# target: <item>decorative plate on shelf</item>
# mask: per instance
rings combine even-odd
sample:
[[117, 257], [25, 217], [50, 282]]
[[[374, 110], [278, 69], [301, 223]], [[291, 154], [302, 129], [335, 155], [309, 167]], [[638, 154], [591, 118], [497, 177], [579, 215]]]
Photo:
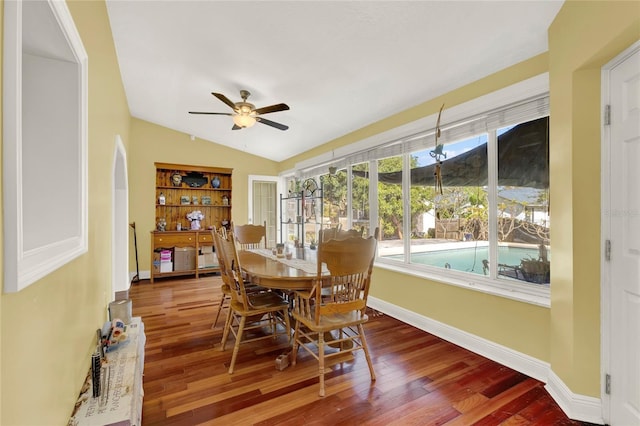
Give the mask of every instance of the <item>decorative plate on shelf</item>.
[[172, 174], [171, 179], [172, 185], [177, 187], [181, 186], [182, 182], [182, 176], [180, 173], [176, 172], [177, 173]]
[[208, 182], [207, 178], [201, 173], [197, 172], [190, 172], [185, 176], [183, 177], [183, 181], [190, 187], [197, 188], [201, 187]]
[[309, 197], [313, 196], [315, 192], [318, 188], [317, 182], [312, 178], [308, 178], [303, 182], [302, 187], [305, 196]]

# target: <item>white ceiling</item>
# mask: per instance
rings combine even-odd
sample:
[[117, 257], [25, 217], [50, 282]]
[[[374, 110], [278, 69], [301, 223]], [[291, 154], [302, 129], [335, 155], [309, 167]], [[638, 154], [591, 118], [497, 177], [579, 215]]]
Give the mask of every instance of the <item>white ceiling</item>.
[[[543, 52], [547, 51], [547, 30], [563, 3], [558, 0], [532, 1], [155, 1], [106, 0], [122, 76], [131, 114], [135, 117], [204, 139], [276, 161], [281, 161]], [[264, 115], [267, 119], [288, 125], [290, 130], [283, 131], [258, 123], [252, 128], [232, 131], [231, 116], [191, 115], [188, 111], [232, 112], [229, 107], [213, 96], [211, 92], [223, 93], [234, 102], [240, 101], [240, 89], [251, 91], [250, 101], [258, 108], [283, 102], [290, 106], [290, 110]]]

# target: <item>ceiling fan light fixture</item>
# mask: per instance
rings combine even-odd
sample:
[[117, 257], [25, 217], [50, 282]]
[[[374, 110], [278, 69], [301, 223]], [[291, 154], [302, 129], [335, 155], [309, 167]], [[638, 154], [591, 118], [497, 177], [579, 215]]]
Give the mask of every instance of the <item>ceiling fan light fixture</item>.
[[268, 106], [256, 109], [252, 103], [247, 102], [247, 98], [251, 95], [247, 90], [240, 90], [242, 101], [234, 103], [223, 94], [212, 92], [211, 94], [231, 108], [234, 113], [211, 112], [189, 111], [190, 115], [191, 114], [222, 115], [231, 116], [234, 123], [232, 130], [236, 130], [251, 127], [258, 121], [262, 124], [281, 130], [287, 130], [288, 126], [263, 118], [262, 115], [276, 112], [290, 110], [289, 106], [283, 103]]
[[251, 127], [256, 123], [256, 119], [254, 116], [247, 114], [240, 113], [233, 116], [233, 123], [239, 127], [246, 128]]

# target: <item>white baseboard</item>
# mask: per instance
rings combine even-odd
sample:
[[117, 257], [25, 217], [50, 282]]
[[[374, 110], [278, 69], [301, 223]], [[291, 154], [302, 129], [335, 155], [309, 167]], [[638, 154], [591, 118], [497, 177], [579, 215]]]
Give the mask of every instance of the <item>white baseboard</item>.
[[[150, 279], [150, 271], [146, 270], [148, 271], [139, 271], [138, 278], [139, 280], [144, 279]], [[129, 276], [130, 282], [130, 284], [133, 283], [133, 280], [136, 274], [134, 272], [130, 272], [130, 278]]]
[[602, 403], [601, 399], [577, 394], [573, 393], [559, 377], [553, 371], [549, 371], [549, 378], [545, 387], [548, 392], [560, 407], [571, 419], [598, 424], [604, 424], [602, 412]]
[[603, 424], [601, 399], [574, 394], [551, 369], [549, 363], [540, 360], [507, 347], [450, 326], [389, 303], [383, 300], [369, 296], [367, 305], [372, 308], [464, 348], [545, 383], [545, 387], [551, 396], [570, 419], [599, 424]]

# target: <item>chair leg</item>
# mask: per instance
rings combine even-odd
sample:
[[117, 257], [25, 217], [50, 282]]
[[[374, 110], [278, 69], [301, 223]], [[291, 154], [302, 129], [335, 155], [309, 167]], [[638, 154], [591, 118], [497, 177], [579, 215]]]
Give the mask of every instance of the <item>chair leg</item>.
[[364, 328], [362, 324], [359, 324], [358, 327], [359, 332], [363, 349], [365, 354], [366, 361], [367, 361], [370, 372], [372, 382], [376, 380], [375, 372], [374, 371], [372, 362], [370, 356], [369, 351], [364, 332]]
[[221, 347], [220, 351], [224, 351], [225, 349], [226, 344], [231, 326], [233, 314], [233, 313], [230, 307], [229, 309], [225, 323], [223, 335], [221, 343]]
[[276, 335], [277, 327], [277, 319], [276, 317], [277, 313], [272, 311], [269, 315], [269, 323], [270, 321], [272, 335], [274, 340], [277, 339], [277, 333]]
[[216, 314], [215, 320], [213, 324], [212, 328], [215, 328], [217, 324], [220, 314], [224, 307], [225, 302], [227, 298], [228, 297], [224, 294], [223, 294], [219, 304], [217, 313]]
[[229, 374], [232, 374], [234, 369], [235, 362], [238, 354], [243, 332], [245, 325], [246, 321], [246, 317], [242, 316], [237, 334], [232, 357], [231, 363], [229, 369]]
[[[299, 346], [298, 342], [300, 322], [296, 320], [293, 340], [293, 344], [291, 358], [291, 365], [294, 366], [296, 365], [298, 348]], [[288, 316], [287, 318], [287, 323], [288, 321]]]
[[287, 332], [288, 339], [288, 343], [291, 343], [291, 328], [289, 314], [288, 310], [283, 311], [283, 315], [285, 319], [285, 324]]
[[324, 397], [325, 395], [324, 371], [324, 363], [325, 359], [324, 358], [324, 335], [322, 332], [318, 332], [318, 343], [319, 375], [319, 386], [320, 384], [319, 396]]

